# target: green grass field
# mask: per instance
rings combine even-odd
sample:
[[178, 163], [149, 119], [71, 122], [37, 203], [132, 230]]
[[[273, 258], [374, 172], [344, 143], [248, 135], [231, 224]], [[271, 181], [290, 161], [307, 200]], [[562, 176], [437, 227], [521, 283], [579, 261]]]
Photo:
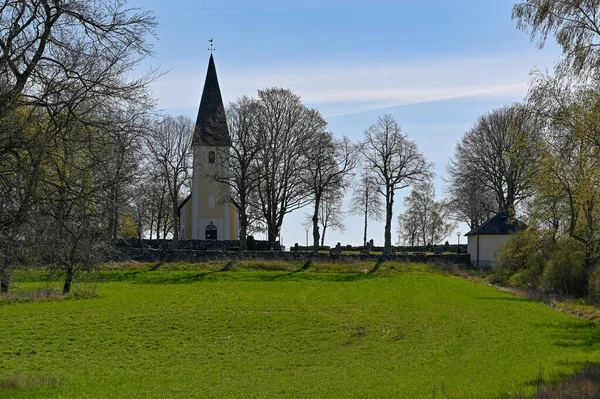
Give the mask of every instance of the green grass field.
[[[541, 370], [545, 380], [556, 379], [600, 360], [600, 331], [595, 324], [567, 316], [537, 302], [519, 298], [493, 288], [430, 270], [427, 266], [388, 265], [375, 275], [364, 274], [374, 265], [320, 265], [303, 272], [294, 272], [302, 265], [270, 263], [260, 271], [242, 265], [231, 272], [217, 272], [222, 263], [199, 265], [134, 265], [102, 271], [100, 283], [85, 286], [97, 290], [97, 297], [33, 303], [14, 303], [0, 297], [0, 397], [31, 398], [61, 397], [72, 398], [303, 397], [412, 398], [501, 398], [517, 393], [533, 393]], [[21, 291], [60, 283], [29, 282], [18, 285]]]

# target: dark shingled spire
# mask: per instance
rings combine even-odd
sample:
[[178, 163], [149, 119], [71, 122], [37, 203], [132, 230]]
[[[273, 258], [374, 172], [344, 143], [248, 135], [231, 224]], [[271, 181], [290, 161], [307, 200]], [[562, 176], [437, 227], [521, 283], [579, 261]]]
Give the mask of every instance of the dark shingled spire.
[[231, 142], [228, 130], [227, 122], [213, 57], [211, 53], [209, 61], [208, 69], [196, 123], [193, 141], [193, 145], [218, 146], [231, 146]]

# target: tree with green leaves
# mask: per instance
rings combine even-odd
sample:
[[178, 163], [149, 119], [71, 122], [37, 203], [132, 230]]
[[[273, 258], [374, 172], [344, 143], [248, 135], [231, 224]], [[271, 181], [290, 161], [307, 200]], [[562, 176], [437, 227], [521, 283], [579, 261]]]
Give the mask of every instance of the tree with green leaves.
[[544, 46], [549, 35], [553, 35], [563, 52], [563, 59], [558, 65], [557, 71], [563, 74], [575, 73], [577, 75], [585, 75], [590, 72], [596, 72], [600, 64], [600, 4], [595, 0], [522, 0], [513, 7], [512, 17], [517, 21], [518, 28], [530, 32], [530, 37], [532, 41], [538, 40], [537, 44], [540, 49]]

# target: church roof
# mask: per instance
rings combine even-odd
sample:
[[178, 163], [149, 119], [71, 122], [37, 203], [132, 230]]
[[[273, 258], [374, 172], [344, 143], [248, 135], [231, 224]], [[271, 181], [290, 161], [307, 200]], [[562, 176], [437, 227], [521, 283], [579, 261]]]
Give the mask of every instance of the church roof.
[[193, 144], [197, 145], [214, 146], [231, 146], [231, 141], [228, 129], [225, 111], [219, 86], [213, 55], [211, 54], [209, 61], [205, 83], [202, 95], [194, 132]]
[[511, 218], [509, 214], [505, 212], [500, 212], [477, 228], [470, 231], [466, 236], [477, 235], [502, 234], [509, 234], [524, 230], [528, 227], [526, 224], [514, 218]]

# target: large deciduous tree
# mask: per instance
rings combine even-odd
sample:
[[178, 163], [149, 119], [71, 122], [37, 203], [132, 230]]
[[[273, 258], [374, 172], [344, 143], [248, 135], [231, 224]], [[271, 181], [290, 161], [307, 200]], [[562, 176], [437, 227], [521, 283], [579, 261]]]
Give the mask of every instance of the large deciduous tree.
[[517, 105], [501, 108], [480, 116], [475, 124], [460, 140], [457, 144], [448, 172], [456, 186], [452, 189], [459, 194], [463, 192], [461, 185], [472, 183], [476, 187], [472, 188], [468, 187], [467, 193], [472, 193], [473, 189], [480, 191], [477, 199], [463, 198], [471, 202], [468, 208], [473, 207], [473, 215], [469, 217], [474, 225], [481, 214], [479, 208], [487, 209], [486, 198], [491, 192], [495, 196], [498, 211], [506, 211], [514, 214], [516, 205], [523, 199], [531, 195], [533, 191], [533, 181], [537, 168], [540, 138], [540, 132], [535, 119], [524, 105]]
[[69, 90], [95, 94], [99, 101], [108, 97], [130, 99], [147, 81], [147, 77], [131, 80], [127, 75], [141, 58], [151, 53], [151, 47], [145, 39], [148, 34], [153, 34], [156, 23], [152, 13], [124, 7], [124, 1], [110, 0], [101, 2], [81, 0], [60, 1], [48, 0], [11, 0], [0, 3], [0, 80], [4, 89], [0, 99], [0, 113], [16, 105], [29, 104], [44, 105], [64, 103], [60, 90]]
[[258, 92], [258, 99], [261, 107], [258, 123], [260, 127], [259, 134], [260, 149], [257, 155], [257, 164], [259, 176], [257, 195], [259, 212], [267, 228], [267, 237], [270, 244], [274, 246], [280, 231], [285, 215], [308, 204], [311, 198], [311, 190], [306, 187], [303, 164], [307, 146], [311, 145], [312, 138], [318, 133], [324, 130], [326, 122], [318, 111], [305, 107], [299, 96], [286, 89], [276, 88], [269, 88]]
[[573, 72], [578, 75], [584, 75], [588, 72], [596, 72], [600, 64], [600, 4], [595, 0], [523, 0], [514, 6], [512, 15], [517, 21], [517, 26], [521, 29], [530, 31], [530, 36], [532, 41], [538, 40], [538, 47], [543, 48], [549, 35], [553, 35], [562, 50], [564, 58], [558, 65], [557, 70], [562, 73], [569, 73]]
[[[106, 149], [117, 143], [106, 132], [132, 131], [130, 116], [144, 113], [153, 104], [145, 90], [154, 73], [132, 79], [134, 69], [142, 58], [151, 53], [151, 47], [145, 39], [154, 29], [155, 21], [150, 13], [124, 7], [124, 3], [118, 0], [95, 2], [85, 1], [13, 0], [0, 3], [0, 156], [19, 154], [21, 166], [16, 170], [3, 169], [0, 192], [8, 192], [10, 184], [23, 183], [27, 173], [26, 189], [9, 206], [17, 211], [11, 219], [1, 218], [2, 226], [22, 238], [25, 234], [23, 226], [28, 223], [27, 234], [65, 233], [49, 241], [47, 234], [35, 240], [40, 243], [48, 242], [49, 246], [37, 245], [41, 255], [54, 263], [58, 257], [49, 257], [48, 247], [55, 254], [86, 248], [89, 256], [86, 261], [77, 261], [74, 252], [64, 264], [66, 273], [65, 292], [69, 291], [74, 267], [96, 257], [96, 247], [105, 242], [106, 236], [97, 232], [103, 221], [96, 212], [102, 207], [99, 198], [122, 180], [114, 173], [111, 178], [100, 173], [107, 166]], [[11, 129], [13, 116], [20, 113], [30, 121], [25, 124], [37, 123], [35, 135], [31, 136], [28, 129]], [[77, 245], [87, 237], [94, 245]], [[1, 215], [10, 212], [3, 202]]]
[[356, 165], [358, 154], [357, 148], [347, 137], [337, 141], [331, 132], [323, 130], [317, 132], [311, 139], [309, 145], [305, 147], [303, 168], [305, 172], [301, 174], [305, 179], [304, 183], [310, 192], [314, 208], [312, 217], [313, 235], [313, 251], [318, 254], [320, 238], [319, 224], [322, 210], [321, 205], [325, 195], [332, 192], [338, 192], [344, 190], [347, 184], [347, 179]]
[[[229, 105], [226, 111], [232, 146], [226, 149], [222, 149], [218, 154], [220, 162], [215, 162], [213, 169], [209, 171], [209, 176], [214, 180], [222, 184], [227, 192], [222, 194], [221, 198], [230, 202], [237, 210], [239, 217], [239, 227], [240, 249], [247, 250], [247, 241], [248, 229], [252, 221], [252, 215], [257, 210], [250, 208], [257, 205], [252, 202], [257, 198], [257, 189], [260, 178], [260, 170], [257, 163], [257, 157], [261, 149], [261, 144], [259, 131], [260, 127], [258, 122], [263, 109], [259, 101], [248, 97], [242, 97]], [[226, 166], [229, 170], [223, 170]]]
[[155, 171], [166, 184], [170, 201], [172, 222], [173, 244], [176, 249], [178, 245], [179, 235], [179, 205], [188, 177], [192, 170], [192, 140], [194, 132], [194, 123], [189, 117], [180, 116], [175, 118], [171, 117], [166, 117], [156, 123], [147, 139], [147, 145], [152, 161], [156, 163]]
[[532, 87], [529, 98], [533, 108], [545, 122], [544, 146], [541, 154], [540, 171], [536, 179], [535, 216], [551, 228], [555, 235], [567, 235], [583, 244], [585, 254], [585, 268], [589, 277], [600, 260], [600, 148], [600, 97], [598, 89], [584, 84], [577, 86], [567, 79], [538, 75]]
[[446, 186], [445, 190], [449, 200], [449, 214], [454, 220], [467, 223], [470, 228], [474, 229], [478, 227], [492, 216], [498, 212], [498, 206], [494, 192], [487, 187], [480, 178], [477, 170], [462, 169], [461, 165], [465, 162], [461, 163], [460, 156], [455, 155], [450, 161], [446, 168], [447, 172]]
[[387, 114], [379, 117], [377, 122], [365, 130], [365, 137], [363, 147], [363, 155], [372, 171], [380, 193], [385, 197], [385, 207], [386, 211], [385, 224], [384, 256], [391, 254], [391, 226], [393, 218], [393, 211], [394, 199], [396, 191], [422, 181], [429, 177], [431, 165], [418, 150], [415, 142], [408, 140], [407, 135], [403, 134], [400, 127], [391, 115]]

